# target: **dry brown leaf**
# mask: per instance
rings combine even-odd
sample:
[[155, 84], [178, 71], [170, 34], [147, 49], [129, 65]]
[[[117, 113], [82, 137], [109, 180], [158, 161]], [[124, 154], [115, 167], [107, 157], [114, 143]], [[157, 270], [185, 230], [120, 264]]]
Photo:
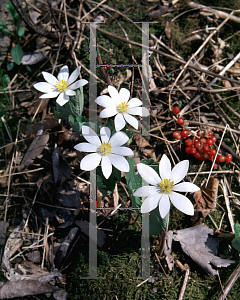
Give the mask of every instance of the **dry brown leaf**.
[[21, 297], [40, 294], [51, 293], [59, 290], [59, 288], [55, 286], [53, 286], [49, 284], [44, 284], [41, 282], [37, 280], [20, 280], [18, 281], [7, 281], [0, 289], [0, 299], [9, 299], [17, 297]]
[[59, 125], [58, 119], [56, 119], [54, 115], [49, 115], [45, 117], [44, 120], [34, 124], [29, 124], [26, 126], [21, 123], [20, 128], [22, 134], [31, 139], [33, 139], [41, 126], [43, 127], [43, 131], [48, 130], [53, 130], [59, 132], [58, 135], [58, 140], [57, 144], [59, 145], [64, 141], [68, 140], [69, 138], [68, 132], [65, 129], [60, 123]]
[[212, 265], [218, 268], [225, 267], [236, 262], [228, 259], [223, 259], [217, 256], [219, 243], [217, 238], [213, 237], [214, 231], [203, 224], [201, 224], [196, 226], [176, 231], [177, 232], [169, 231], [168, 233], [174, 240], [180, 242], [183, 251], [190, 257], [202, 268], [211, 275], [218, 275], [218, 271], [212, 268]]
[[32, 124], [28, 124], [26, 127], [25, 125], [21, 123], [20, 128], [21, 132], [28, 138], [33, 139], [35, 136], [41, 125], [43, 127], [43, 131], [47, 130], [51, 130], [57, 128], [55, 127], [59, 126], [58, 119], [56, 119], [54, 115], [48, 115], [44, 120], [37, 123]]
[[49, 139], [49, 134], [44, 134], [44, 132], [42, 128], [40, 128], [37, 133], [37, 135], [33, 140], [26, 153], [22, 161], [20, 167], [19, 165], [19, 170], [21, 170], [25, 167], [27, 167], [31, 165], [36, 157], [41, 154], [47, 143]]
[[139, 148], [142, 153], [149, 158], [153, 158], [155, 162], [156, 160], [156, 158], [155, 147], [151, 146], [146, 139], [142, 136], [137, 136], [133, 138], [135, 139], [136, 144]]
[[206, 188], [204, 183], [204, 185], [200, 190], [195, 192], [193, 197], [194, 197], [195, 202], [196, 202], [194, 206], [194, 215], [191, 219], [193, 225], [197, 224], [201, 222], [210, 212], [215, 210], [216, 206], [216, 199], [217, 197], [219, 180], [217, 178], [211, 177], [210, 178], [207, 186]]
[[42, 111], [45, 118], [47, 110], [49, 100], [51, 99], [47, 98], [39, 98], [37, 102], [35, 102], [35, 104], [33, 106], [29, 107], [28, 111], [28, 115], [34, 115], [38, 109], [38, 111], [37, 113], [42, 113]]

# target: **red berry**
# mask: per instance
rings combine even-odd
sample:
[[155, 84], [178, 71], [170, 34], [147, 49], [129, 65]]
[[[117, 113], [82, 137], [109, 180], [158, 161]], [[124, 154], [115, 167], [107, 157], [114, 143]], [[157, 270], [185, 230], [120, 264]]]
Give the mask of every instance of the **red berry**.
[[185, 140], [185, 142], [186, 146], [191, 147], [193, 143], [191, 139], [189, 138]]
[[214, 136], [211, 136], [213, 137], [211, 138], [214, 144], [217, 140], [218, 139]]
[[203, 151], [203, 144], [201, 142], [200, 145], [196, 147], [201, 154]]
[[213, 136], [213, 132], [211, 130], [208, 134], [209, 137], [212, 137]]
[[213, 145], [213, 141], [210, 137], [210, 139], [207, 139], [206, 143], [210, 146]]
[[204, 152], [208, 153], [210, 150], [210, 148], [208, 144], [204, 144], [202, 148]]
[[201, 144], [200, 140], [196, 141], [194, 139], [194, 145], [197, 149], [203, 145]]
[[184, 137], [188, 137], [189, 133], [189, 131], [185, 129], [185, 131], [184, 129], [181, 133], [181, 135], [184, 139]]
[[185, 150], [186, 153], [189, 154], [190, 154], [191, 147], [186, 147]]
[[183, 125], [184, 121], [184, 118], [180, 117], [180, 119], [179, 117], [177, 121], [178, 125], [181, 125], [179, 126]]
[[206, 139], [205, 138], [201, 138], [201, 142], [205, 144], [206, 143]]
[[232, 160], [232, 155], [230, 154], [226, 154], [225, 158], [226, 156], [226, 160], [224, 161], [228, 162], [231, 162]]
[[198, 152], [197, 151], [194, 155], [195, 158], [198, 159], [200, 158], [201, 154]]
[[218, 167], [219, 166], [215, 163], [214, 162], [213, 169], [217, 169]]
[[180, 112], [180, 108], [178, 106], [174, 106], [172, 110], [174, 114], [178, 114]]
[[208, 158], [211, 162], [214, 158], [214, 156], [209, 155], [209, 158]]
[[178, 140], [182, 139], [181, 138], [181, 134], [180, 131], [174, 131], [173, 133], [173, 137]]
[[190, 153], [192, 154], [196, 154], [197, 153], [197, 149], [194, 147], [190, 147]]
[[203, 155], [204, 159], [209, 159], [209, 154], [205, 152]]
[[221, 163], [225, 162], [226, 158], [224, 155], [218, 155], [216, 161], [216, 162], [220, 162]]
[[196, 142], [200, 142], [200, 139], [196, 137], [194, 139], [194, 144]]
[[204, 155], [200, 155], [199, 160], [200, 161], [204, 161], [205, 160]]
[[209, 152], [210, 156], [214, 156], [213, 157], [216, 155], [217, 151], [215, 149], [211, 149]]

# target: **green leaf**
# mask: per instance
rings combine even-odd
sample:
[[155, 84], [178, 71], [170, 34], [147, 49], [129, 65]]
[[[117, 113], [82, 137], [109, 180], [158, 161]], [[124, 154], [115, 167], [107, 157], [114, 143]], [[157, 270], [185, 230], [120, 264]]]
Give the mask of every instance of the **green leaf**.
[[8, 86], [8, 85], [10, 81], [10, 79], [8, 75], [6, 73], [2, 78], [2, 85], [4, 86]]
[[240, 251], [240, 237], [237, 237], [232, 241], [232, 245], [236, 250]]
[[163, 220], [161, 217], [159, 211], [159, 207], [156, 208], [150, 212], [149, 223], [150, 231], [150, 235], [158, 235], [161, 231], [165, 231], [167, 226], [168, 218], [169, 216], [167, 215]]
[[18, 66], [19, 64], [20, 66], [21, 62], [23, 55], [23, 51], [20, 45], [17, 44], [16, 46], [11, 49], [11, 54], [14, 61]]
[[70, 108], [72, 113], [70, 113], [74, 116], [82, 115], [83, 108], [84, 104], [84, 100], [83, 87], [81, 87], [77, 90], [76, 91], [76, 95], [70, 97], [69, 102]]
[[25, 31], [24, 27], [20, 27], [18, 30], [18, 36], [21, 37], [24, 35]]
[[86, 121], [86, 118], [83, 116], [78, 115], [75, 121], [75, 119], [71, 114], [69, 117], [68, 115], [68, 120], [70, 124], [73, 128], [76, 133], [80, 136], [81, 135], [82, 125], [85, 125]]
[[32, 71], [32, 70], [30, 66], [26, 65], [26, 68], [27, 72], [31, 73]]
[[2, 21], [0, 19], [0, 30], [1, 30], [11, 35], [11, 33]]
[[60, 105], [56, 103], [56, 109], [54, 113], [55, 117], [59, 119], [65, 119], [69, 117], [71, 115], [74, 117], [81, 116], [82, 114], [84, 102], [83, 88], [81, 86], [80, 89], [77, 90], [75, 96], [71, 96], [69, 100], [65, 105], [61, 106]]
[[[112, 193], [115, 187], [116, 179], [115, 180], [115, 175], [120, 171], [115, 169], [114, 166], [112, 172], [109, 178], [107, 179], [106, 179], [103, 174], [100, 165], [97, 169], [97, 177], [99, 181], [103, 185], [107, 187], [104, 190], [104, 192], [108, 194]], [[103, 192], [98, 185], [97, 183], [97, 187], [101, 190], [99, 191]], [[120, 175], [121, 177], [121, 172]]]
[[104, 197], [107, 196], [108, 196], [107, 189], [106, 185], [103, 183], [103, 178], [101, 177], [97, 174], [96, 181], [97, 188], [100, 190]]
[[56, 109], [54, 113], [55, 117], [59, 119], [64, 119], [68, 118], [69, 115], [72, 115], [71, 108], [70, 110], [69, 102], [67, 102], [64, 106], [60, 106], [57, 102], [56, 105]]
[[12, 62], [7, 65], [7, 70], [10, 71], [14, 68], [14, 63]]
[[14, 18], [15, 13], [15, 9], [13, 5], [11, 5], [13, 4], [9, 2], [5, 2], [5, 5], [9, 12], [12, 16]]
[[235, 223], [234, 225], [234, 229], [236, 237], [236, 238], [239, 237], [240, 237], [240, 224], [239, 223]]

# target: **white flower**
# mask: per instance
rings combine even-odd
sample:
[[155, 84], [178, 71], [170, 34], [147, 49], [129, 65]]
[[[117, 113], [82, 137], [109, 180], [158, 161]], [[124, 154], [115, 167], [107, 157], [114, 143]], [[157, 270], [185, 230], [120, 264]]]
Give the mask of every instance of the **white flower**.
[[111, 97], [104, 95], [98, 97], [95, 101], [98, 105], [105, 107], [101, 112], [99, 116], [101, 118], [106, 118], [111, 117], [116, 115], [114, 120], [116, 131], [120, 130], [125, 126], [126, 122], [133, 126], [136, 129], [138, 129], [138, 120], [131, 115], [148, 116], [150, 111], [145, 107], [141, 107], [142, 101], [137, 98], [133, 98], [129, 101], [130, 95], [130, 91], [125, 88], [121, 88], [118, 94], [117, 89], [112, 86], [108, 86], [108, 91]]
[[123, 156], [129, 156], [134, 155], [133, 151], [129, 148], [125, 147], [120, 147], [124, 144], [129, 140], [128, 136], [123, 132], [117, 132], [111, 136], [111, 130], [107, 127], [102, 127], [100, 131], [101, 141], [97, 134], [90, 127], [86, 126], [82, 126], [82, 133], [84, 137], [89, 143], [85, 143], [85, 142], [77, 144], [74, 148], [79, 151], [90, 152], [94, 153], [89, 154], [82, 159], [79, 167], [83, 170], [89, 171], [94, 169], [101, 163], [102, 172], [106, 179], [108, 179], [112, 172], [112, 165], [119, 170], [125, 172], [129, 172], [129, 165], [127, 161]]
[[73, 96], [77, 93], [74, 90], [79, 88], [83, 86], [89, 82], [85, 79], [81, 79], [75, 82], [74, 82], [77, 78], [78, 77], [80, 72], [81, 66], [77, 67], [69, 77], [69, 71], [68, 66], [63, 66], [60, 70], [59, 74], [58, 74], [57, 78], [53, 75], [47, 72], [42, 72], [44, 79], [48, 82], [40, 82], [33, 85], [36, 89], [46, 94], [41, 95], [40, 98], [54, 98], [58, 96], [58, 97], [56, 101], [61, 107], [69, 101], [69, 96]]
[[139, 197], [147, 197], [144, 201], [141, 207], [141, 212], [145, 213], [149, 212], [153, 210], [159, 205], [159, 209], [161, 217], [164, 218], [168, 213], [170, 209], [170, 200], [175, 207], [184, 213], [190, 215], [194, 215], [194, 209], [193, 205], [189, 199], [183, 195], [175, 192], [194, 192], [200, 189], [195, 184], [188, 182], [178, 183], [186, 176], [189, 166], [189, 161], [187, 160], [180, 162], [171, 170], [171, 165], [170, 161], [166, 155], [163, 155], [159, 164], [159, 171], [160, 177], [155, 170], [148, 166], [144, 164], [140, 163], [137, 166], [138, 171], [141, 176], [147, 183], [152, 184], [149, 186], [145, 186], [141, 187], [135, 191], [133, 195]]

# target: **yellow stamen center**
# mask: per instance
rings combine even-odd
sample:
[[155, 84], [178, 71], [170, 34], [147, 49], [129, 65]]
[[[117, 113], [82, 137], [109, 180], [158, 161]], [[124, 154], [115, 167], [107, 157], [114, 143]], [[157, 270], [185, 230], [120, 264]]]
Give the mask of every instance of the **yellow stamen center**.
[[59, 80], [56, 85], [57, 90], [61, 92], [65, 92], [67, 88], [68, 85], [66, 81], [64, 80]]
[[172, 182], [168, 179], [163, 179], [165, 180], [161, 181], [159, 185], [162, 191], [166, 193], [171, 193], [173, 190], [174, 184], [173, 180]]
[[100, 151], [102, 155], [106, 155], [107, 154], [111, 151], [112, 147], [111, 144], [104, 142], [103, 142], [99, 148], [100, 148]]
[[121, 102], [117, 107], [119, 113], [122, 113], [128, 110], [129, 108], [129, 106], [127, 102]]

